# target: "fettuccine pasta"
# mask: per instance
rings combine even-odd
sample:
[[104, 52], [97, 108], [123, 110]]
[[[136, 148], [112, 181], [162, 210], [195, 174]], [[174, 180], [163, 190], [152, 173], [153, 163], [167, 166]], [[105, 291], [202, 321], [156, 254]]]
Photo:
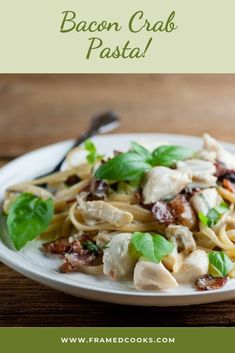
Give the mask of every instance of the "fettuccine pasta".
[[[41, 202], [37, 210], [33, 209], [34, 213], [48, 211], [44, 218], [49, 218], [48, 224], [37, 225], [42, 213], [32, 219], [32, 227], [43, 229], [39, 234], [29, 235], [30, 240], [37, 236], [43, 243], [42, 250], [54, 256], [60, 256], [62, 260], [60, 271], [64, 273], [76, 271], [98, 276], [103, 275], [107, 276], [112, 280], [133, 280], [134, 287], [138, 290], [172, 289], [182, 284], [188, 283], [200, 290], [216, 289], [226, 284], [229, 278], [235, 278], [235, 157], [208, 135], [205, 135], [203, 148], [196, 153], [180, 146], [162, 146], [157, 142], [158, 147], [152, 152], [136, 143], [125, 153], [117, 153], [112, 159], [106, 159], [104, 155], [101, 160], [93, 147], [94, 152], [86, 162], [76, 165], [74, 161], [79, 153], [84, 153], [84, 147], [77, 148], [68, 153], [65, 170], [41, 178], [14, 185], [8, 188], [3, 206], [3, 210], [6, 215], [10, 235], [17, 249], [20, 250], [21, 233], [16, 236], [19, 217], [18, 207], [22, 207], [18, 197], [22, 196], [22, 205], [32, 207]], [[30, 204], [25, 205], [24, 195], [31, 195]], [[26, 238], [29, 230], [20, 225]], [[53, 214], [49, 217], [51, 204], [53, 208]]]

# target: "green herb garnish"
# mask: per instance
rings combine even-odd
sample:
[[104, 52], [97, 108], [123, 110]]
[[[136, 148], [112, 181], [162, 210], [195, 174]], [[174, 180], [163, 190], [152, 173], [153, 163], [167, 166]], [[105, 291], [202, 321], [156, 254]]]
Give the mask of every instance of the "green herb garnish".
[[151, 235], [150, 233], [146, 233], [136, 232], [132, 235], [131, 242], [131, 243], [135, 251], [139, 257], [142, 256], [153, 262], [158, 263], [162, 260], [162, 258], [166, 256], [171, 253], [174, 248], [174, 244], [166, 240], [163, 236], [156, 234]]
[[26, 193], [22, 193], [14, 200], [10, 206], [8, 215], [7, 216], [7, 226], [9, 235], [16, 249], [19, 250], [24, 247], [27, 242], [34, 239], [44, 231], [46, 230], [48, 226], [52, 219], [54, 210], [53, 202], [51, 199], [45, 200], [37, 197], [32, 194]]
[[228, 203], [222, 202], [220, 205], [209, 210], [208, 214], [206, 215], [205, 215], [201, 212], [198, 214], [200, 221], [205, 225], [211, 228], [212, 227], [218, 222], [223, 214], [228, 211], [229, 207]]
[[130, 151], [126, 153], [122, 153], [109, 160], [98, 168], [95, 175], [98, 179], [103, 179], [119, 181], [126, 181], [141, 180], [144, 174], [149, 171], [152, 167], [159, 166], [174, 167], [177, 161], [186, 159], [192, 156], [193, 152], [189, 149], [184, 147], [178, 146], [162, 146], [155, 149], [152, 154], [146, 149], [142, 146], [134, 142], [132, 142]]
[[142, 157], [145, 161], [151, 163], [152, 161], [153, 156], [151, 152], [150, 152], [145, 148], [139, 144], [135, 142], [131, 142], [131, 149], [130, 151], [135, 153]]
[[185, 147], [179, 146], [173, 146], [169, 145], [171, 146], [161, 146], [154, 150], [153, 152], [153, 156], [152, 163], [154, 166], [159, 165], [159, 166], [172, 167], [176, 164], [177, 161], [184, 160], [191, 157], [193, 155], [193, 151], [190, 149]]
[[122, 153], [109, 160], [98, 168], [95, 174], [96, 178], [101, 179], [113, 180], [120, 181], [125, 180], [123, 181], [128, 181], [139, 180], [143, 177], [144, 173], [151, 169], [151, 165], [144, 160], [141, 156], [133, 152], [129, 152], [125, 153]]
[[209, 265], [210, 263], [209, 269], [209, 273], [214, 276], [226, 277], [233, 267], [233, 264], [229, 257], [223, 252], [215, 251], [211, 252], [210, 252], [208, 256], [209, 260]]
[[97, 245], [91, 241], [89, 240], [87, 240], [83, 245], [85, 249], [87, 249], [92, 253], [97, 254], [99, 253], [99, 249]]
[[97, 154], [97, 150], [95, 144], [89, 139], [87, 139], [84, 143], [84, 145], [85, 149], [88, 153], [86, 157], [87, 160], [89, 164], [93, 165], [97, 161], [102, 159], [104, 157], [101, 155]]

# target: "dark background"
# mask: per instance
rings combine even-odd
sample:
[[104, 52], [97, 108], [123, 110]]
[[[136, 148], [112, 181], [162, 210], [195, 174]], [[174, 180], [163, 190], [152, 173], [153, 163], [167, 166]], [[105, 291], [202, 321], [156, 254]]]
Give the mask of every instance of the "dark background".
[[[235, 142], [235, 75], [0, 75], [0, 166], [26, 152], [51, 143], [74, 137], [85, 129], [91, 115], [102, 110], [113, 109], [120, 113], [123, 125], [116, 132], [159, 132], [200, 135], [205, 131], [224, 141]], [[72, 297], [45, 287], [25, 278], [0, 263], [0, 326], [226, 326], [235, 326], [235, 300], [226, 302], [187, 307], [163, 308], [124, 306], [91, 301]]]

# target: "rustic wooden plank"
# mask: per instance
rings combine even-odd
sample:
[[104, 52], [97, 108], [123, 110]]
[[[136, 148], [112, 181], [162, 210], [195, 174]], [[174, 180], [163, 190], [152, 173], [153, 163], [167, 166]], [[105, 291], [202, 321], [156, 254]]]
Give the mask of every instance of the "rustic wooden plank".
[[233, 130], [235, 113], [234, 97], [235, 93], [235, 75], [0, 75], [0, 155], [13, 156], [53, 142], [71, 138], [83, 131], [87, 124], [90, 116], [99, 111], [111, 108], [119, 112], [122, 118], [122, 124], [118, 132], [146, 132], [150, 131], [200, 135], [206, 130], [219, 138], [233, 142], [234, 138]]
[[235, 324], [235, 301], [202, 305], [197, 306], [160, 308], [154, 307], [142, 307], [124, 306], [91, 301], [83, 299], [75, 298], [48, 288], [34, 282], [20, 275], [8, 268], [4, 265], [0, 263], [0, 282], [1, 286], [0, 293], [1, 298], [0, 305], [0, 326], [104, 326], [142, 326], [140, 327], [155, 326], [229, 326]]
[[0, 167], [4, 166], [7, 162], [9, 160], [5, 159], [1, 159], [0, 157]]

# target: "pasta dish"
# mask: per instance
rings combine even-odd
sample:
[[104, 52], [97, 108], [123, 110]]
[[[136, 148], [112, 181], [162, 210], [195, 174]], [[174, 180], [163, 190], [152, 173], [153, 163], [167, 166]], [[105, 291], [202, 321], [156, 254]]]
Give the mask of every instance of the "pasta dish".
[[[40, 178], [10, 186], [6, 191], [3, 206], [3, 213], [10, 243], [16, 251], [20, 251], [27, 243], [40, 238], [41, 250], [45, 256], [57, 256], [62, 260], [58, 270], [62, 273], [81, 272], [95, 276], [105, 276], [116, 281], [132, 281], [136, 290], [169, 290], [188, 283], [199, 291], [213, 290], [225, 286], [235, 274], [235, 157], [209, 135], [204, 134], [202, 148], [197, 152], [186, 147], [173, 145], [166, 142], [155, 141], [153, 146], [143, 143], [132, 142], [127, 152], [114, 151], [111, 158], [101, 155], [91, 140], [86, 140], [83, 146], [74, 149], [68, 153], [65, 167], [62, 171]], [[74, 158], [81, 153], [85, 153], [85, 160], [74, 165]]]

